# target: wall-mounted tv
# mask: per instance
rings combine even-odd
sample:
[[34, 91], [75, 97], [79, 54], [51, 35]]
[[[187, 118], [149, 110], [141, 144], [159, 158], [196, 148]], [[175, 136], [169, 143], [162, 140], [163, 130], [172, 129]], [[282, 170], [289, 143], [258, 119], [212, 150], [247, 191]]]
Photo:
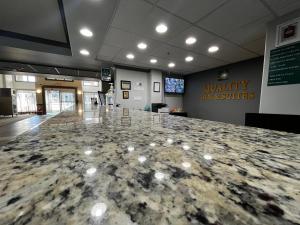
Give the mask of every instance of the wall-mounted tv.
[[165, 82], [164, 86], [165, 90], [165, 93], [169, 93], [182, 94], [184, 93], [184, 79], [176, 78], [165, 78]]

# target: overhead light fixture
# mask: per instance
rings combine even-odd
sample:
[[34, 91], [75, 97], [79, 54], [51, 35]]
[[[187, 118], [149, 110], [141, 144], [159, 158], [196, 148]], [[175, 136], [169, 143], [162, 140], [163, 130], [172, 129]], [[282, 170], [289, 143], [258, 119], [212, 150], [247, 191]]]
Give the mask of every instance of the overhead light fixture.
[[85, 56], [89, 56], [90, 54], [91, 53], [87, 50], [85, 49], [81, 49], [83, 50], [80, 50], [80, 53]]
[[93, 32], [89, 29], [87, 28], [83, 28], [81, 29], [80, 30], [80, 34], [86, 37], [92, 37], [93, 36]]
[[134, 54], [130, 53], [126, 55], [127, 58], [131, 60], [135, 58]]
[[175, 67], [175, 63], [171, 62], [168, 64], [169, 69], [170, 68], [171, 68]]
[[194, 60], [194, 57], [192, 56], [187, 56], [185, 59], [186, 62], [190, 62]]
[[157, 59], [153, 58], [151, 60], [150, 58], [150, 63], [155, 64], [157, 63]]
[[196, 43], [197, 41], [197, 39], [195, 37], [191, 36], [192, 37], [188, 37], [185, 42], [187, 45], [191, 45]]
[[208, 52], [210, 53], [214, 53], [218, 51], [219, 49], [219, 47], [217, 46], [211, 46], [210, 48], [209, 46]]
[[168, 28], [165, 24], [161, 23], [162, 24], [158, 24], [156, 27], [156, 32], [160, 33], [161, 34], [165, 33], [166, 31], [167, 33]]
[[147, 44], [143, 42], [142, 42], [138, 44], [137, 47], [142, 50], [145, 50], [147, 48]]

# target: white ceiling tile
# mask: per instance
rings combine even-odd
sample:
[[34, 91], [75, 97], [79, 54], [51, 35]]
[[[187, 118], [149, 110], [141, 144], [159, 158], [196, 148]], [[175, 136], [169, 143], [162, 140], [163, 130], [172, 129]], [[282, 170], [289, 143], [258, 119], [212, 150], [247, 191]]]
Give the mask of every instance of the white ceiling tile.
[[[79, 54], [79, 50], [83, 48], [89, 50], [91, 58], [96, 58], [99, 51], [104, 40], [107, 31], [109, 26], [109, 23], [112, 19], [114, 10], [117, 6], [117, 0], [103, 1], [99, 2], [83, 1], [63, 0], [66, 18], [72, 51], [72, 55], [78, 57], [83, 57]], [[92, 30], [93, 34], [93, 38], [87, 38], [80, 35], [79, 30], [84, 27], [87, 27]]]
[[196, 0], [159, 0], [157, 4], [159, 6], [191, 22], [195, 22], [209, 13], [218, 7], [227, 0], [200, 0], [202, 1]]
[[[115, 17], [112, 23], [113, 27], [136, 34], [141, 36], [145, 36], [153, 39], [160, 40], [167, 40], [177, 35], [184, 30], [188, 28], [190, 24], [178, 18], [167, 13], [160, 9], [154, 7], [150, 4], [146, 2], [139, 0], [125, 0], [121, 2]], [[158, 23], [165, 23], [168, 27], [168, 31], [164, 34], [160, 34], [156, 33], [155, 28]]]
[[219, 51], [215, 53], [211, 54], [207, 52], [207, 54], [212, 56], [216, 58], [222, 59], [226, 59], [227, 61], [232, 63], [235, 62], [241, 61], [252, 58], [257, 57], [258, 55], [254, 53], [252, 53], [237, 46], [225, 41], [222, 41], [218, 43], [219, 49]]
[[98, 57], [97, 58], [101, 60], [102, 59], [103, 61], [105, 57], [105, 60], [112, 60], [121, 50], [121, 48], [115, 46], [104, 44], [101, 48], [98, 54]]
[[[207, 46], [218, 37], [201, 29], [194, 26], [193, 26], [178, 35], [167, 41], [169, 43], [173, 45], [175, 45], [181, 48], [183, 48], [187, 50], [192, 50], [200, 46]], [[197, 42], [195, 44], [191, 45], [186, 45], [185, 41], [187, 37], [191, 37], [190, 36], [197, 38]]]
[[275, 12], [276, 13], [281, 16], [287, 13], [295, 10], [300, 9], [300, 1], [298, 0], [265, 0], [269, 5]]
[[265, 45], [265, 38], [260, 38], [262, 39], [255, 40], [244, 44], [243, 47], [250, 50], [255, 52], [260, 55], [264, 55]]
[[213, 13], [199, 22], [198, 25], [220, 35], [223, 35], [233, 31], [234, 30], [269, 14], [270, 13], [264, 5], [258, 0], [232, 0], [226, 4], [221, 7]]
[[264, 38], [266, 34], [267, 24], [269, 22], [274, 18], [270, 15], [267, 16], [262, 18], [252, 23], [239, 28], [236, 30], [225, 35], [226, 38], [236, 43], [241, 45], [260, 39]]
[[[130, 49], [133, 51], [139, 51], [143, 53], [146, 53], [159, 46], [159, 42], [156, 41], [152, 39], [138, 35], [116, 28], [110, 28], [106, 36], [104, 43], [122, 48]], [[138, 49], [136, 45], [140, 42], [144, 42], [148, 45], [147, 49], [143, 50]]]

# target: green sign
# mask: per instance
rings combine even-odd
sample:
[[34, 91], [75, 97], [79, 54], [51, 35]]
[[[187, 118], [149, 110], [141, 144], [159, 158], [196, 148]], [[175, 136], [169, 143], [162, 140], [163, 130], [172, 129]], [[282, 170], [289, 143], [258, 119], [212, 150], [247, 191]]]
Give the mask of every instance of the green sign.
[[300, 43], [297, 43], [277, 48], [271, 51], [270, 56], [269, 74], [268, 81], [268, 86], [295, 84], [300, 83]]

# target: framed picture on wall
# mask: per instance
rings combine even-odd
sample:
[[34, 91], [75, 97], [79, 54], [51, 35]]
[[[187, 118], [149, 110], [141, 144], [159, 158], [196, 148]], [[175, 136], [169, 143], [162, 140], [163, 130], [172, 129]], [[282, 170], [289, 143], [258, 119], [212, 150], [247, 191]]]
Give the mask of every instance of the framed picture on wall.
[[123, 91], [123, 99], [129, 99], [129, 91]]
[[292, 20], [282, 24], [278, 25], [277, 28], [276, 42], [275, 46], [277, 47], [289, 44], [300, 41], [300, 30], [299, 32], [300, 26], [300, 18], [299, 18]]
[[154, 82], [153, 87], [153, 92], [160, 92], [160, 82]]
[[124, 117], [129, 116], [129, 108], [123, 108], [123, 115]]
[[129, 81], [121, 80], [121, 90], [131, 90], [131, 81]]

